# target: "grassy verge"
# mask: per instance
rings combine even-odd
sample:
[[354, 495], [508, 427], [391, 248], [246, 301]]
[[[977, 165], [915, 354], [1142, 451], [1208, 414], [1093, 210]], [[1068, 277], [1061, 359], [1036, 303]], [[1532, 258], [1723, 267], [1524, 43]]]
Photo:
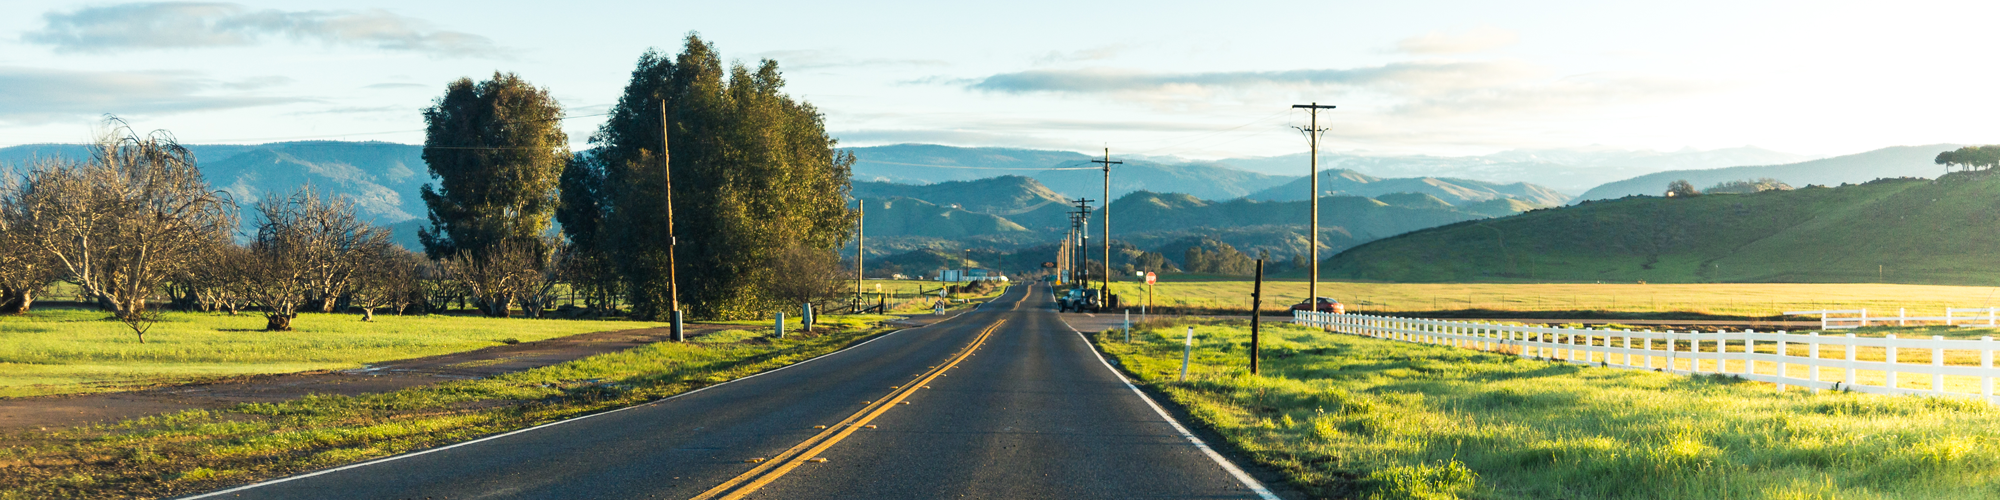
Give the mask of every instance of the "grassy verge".
[[686, 344], [664, 343], [481, 380], [457, 381], [387, 393], [356, 396], [312, 396], [275, 404], [244, 404], [218, 411], [190, 411], [98, 426], [7, 436], [0, 452], [0, 498], [129, 498], [183, 494], [437, 446], [604, 410], [641, 403], [793, 363], [836, 350], [886, 330], [857, 324], [777, 340], [756, 332], [726, 330]]
[[0, 397], [97, 392], [152, 385], [187, 382], [225, 376], [357, 368], [370, 363], [459, 352], [513, 342], [527, 342], [583, 333], [657, 327], [663, 322], [504, 319], [467, 316], [410, 316], [378, 315], [375, 322], [361, 322], [358, 315], [304, 314], [294, 321], [295, 332], [264, 332], [262, 315], [167, 312], [142, 343], [124, 325], [98, 310], [75, 308], [43, 308], [26, 315], [0, 315]]
[[[1457, 283], [1373, 283], [1321, 281], [1319, 295], [1336, 298], [1354, 312], [1477, 311], [1500, 315], [1537, 312], [1596, 313], [1630, 316], [1677, 313], [1718, 316], [1771, 317], [1786, 311], [1869, 308], [1872, 316], [1894, 316], [1898, 308], [1906, 308], [1912, 316], [1942, 316], [1946, 307], [1986, 307], [2000, 305], [2000, 287], [1880, 284], [1644, 284], [1551, 283], [1537, 284]], [[1153, 287], [1153, 304], [1164, 311], [1247, 313], [1251, 281], [1181, 281], [1169, 274]], [[1304, 281], [1266, 281], [1266, 311], [1281, 311], [1305, 298], [1307, 285]], [[1129, 305], [1143, 304], [1147, 297], [1144, 283], [1114, 282], [1111, 288]]]
[[1688, 498], [1994, 498], [2000, 489], [2000, 411], [1966, 400], [1773, 390], [1771, 386], [1723, 377], [1684, 377], [1653, 372], [1596, 368], [1460, 349], [1368, 339], [1279, 325], [1266, 326], [1262, 375], [1247, 374], [1247, 325], [1240, 322], [1196, 323], [1196, 346], [1188, 381], [1176, 382], [1186, 323], [1158, 323], [1135, 329], [1132, 345], [1106, 334], [1092, 339], [1138, 379], [1190, 409], [1193, 416], [1257, 460], [1280, 471], [1314, 496], [1341, 498]]

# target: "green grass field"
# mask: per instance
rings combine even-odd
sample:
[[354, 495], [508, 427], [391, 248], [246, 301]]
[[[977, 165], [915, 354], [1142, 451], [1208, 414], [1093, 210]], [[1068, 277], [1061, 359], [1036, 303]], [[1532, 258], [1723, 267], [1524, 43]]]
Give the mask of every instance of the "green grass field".
[[741, 330], [687, 343], [662, 343], [484, 379], [455, 381], [385, 393], [354, 396], [312, 396], [271, 404], [242, 404], [219, 410], [197, 410], [89, 427], [7, 435], [0, 450], [0, 498], [144, 498], [174, 496], [438, 446], [599, 411], [646, 402], [793, 363], [834, 351], [886, 330], [850, 322], [841, 328], [776, 340], [760, 332]]
[[1719, 377], [1688, 377], [1652, 372], [1589, 367], [1460, 349], [1370, 339], [1281, 325], [1266, 325], [1262, 375], [1247, 374], [1247, 327], [1238, 321], [1196, 323], [1196, 346], [1189, 381], [1177, 382], [1185, 323], [1158, 322], [1136, 329], [1132, 345], [1106, 334], [1092, 339], [1140, 381], [1161, 391], [1256, 460], [1276, 468], [1315, 497], [1400, 499], [1619, 498], [1676, 499], [1995, 498], [2000, 492], [2000, 411], [1969, 400], [1772, 390], [1770, 385]]
[[[1497, 311], [1596, 311], [1631, 314], [1684, 313], [1732, 316], [1769, 317], [1787, 311], [1867, 308], [1875, 316], [1894, 316], [1898, 308], [1906, 308], [1911, 316], [1941, 316], [1947, 307], [1970, 308], [2000, 306], [2000, 287], [1884, 284], [1794, 284], [1790, 283], [1644, 284], [1551, 283], [1547, 284], [1457, 283], [1374, 283], [1321, 281], [1319, 295], [1341, 300], [1351, 312], [1409, 312], [1474, 310]], [[1248, 311], [1252, 286], [1251, 281], [1179, 281], [1169, 274], [1153, 287], [1153, 304], [1168, 311], [1181, 310]], [[1265, 311], [1281, 311], [1305, 298], [1307, 285], [1304, 281], [1266, 281]], [[1134, 310], [1146, 300], [1146, 285], [1135, 282], [1114, 282], [1112, 291]]]
[[264, 332], [262, 315], [167, 312], [141, 343], [124, 324], [97, 310], [75, 308], [39, 308], [26, 316], [0, 315], [0, 397], [96, 392], [227, 376], [357, 368], [369, 363], [459, 352], [497, 345], [507, 340], [526, 342], [590, 332], [657, 327], [659, 322], [504, 319], [469, 316], [413, 316], [377, 315], [375, 322], [363, 322], [353, 314], [303, 314], [294, 321], [295, 332]]

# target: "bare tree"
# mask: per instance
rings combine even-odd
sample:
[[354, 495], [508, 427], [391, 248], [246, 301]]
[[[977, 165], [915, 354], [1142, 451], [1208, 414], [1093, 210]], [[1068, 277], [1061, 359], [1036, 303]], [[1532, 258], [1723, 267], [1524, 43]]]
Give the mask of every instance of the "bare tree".
[[246, 290], [251, 301], [265, 309], [268, 331], [289, 331], [298, 308], [310, 300], [329, 301], [348, 290], [359, 268], [370, 263], [371, 257], [385, 253], [389, 244], [387, 231], [357, 220], [353, 205], [338, 197], [325, 197], [310, 188], [301, 188], [288, 197], [268, 196], [256, 205], [261, 224], [250, 247], [252, 256], [242, 262]]
[[399, 315], [417, 298], [423, 295], [419, 274], [422, 268], [430, 262], [421, 255], [396, 245], [382, 245], [365, 257], [365, 265], [355, 275], [351, 293], [353, 304], [362, 310], [364, 321], [373, 321], [375, 308], [389, 308]]
[[207, 243], [235, 227], [235, 205], [225, 194], [210, 189], [196, 165], [193, 155], [162, 130], [141, 137], [116, 118], [109, 119], [110, 130], [96, 141], [90, 162], [46, 162], [32, 169], [18, 196], [18, 222], [43, 237], [33, 242], [62, 265], [70, 280], [109, 308], [136, 333], [140, 341], [158, 316], [148, 311], [146, 301], [160, 285], [185, 268]]
[[555, 258], [560, 244], [552, 238], [529, 240], [508, 239], [493, 243], [482, 253], [463, 251], [449, 260], [448, 273], [463, 284], [483, 314], [493, 317], [509, 317], [515, 304], [522, 305], [530, 316], [539, 317], [544, 308], [554, 302], [551, 292], [558, 279], [561, 267]]
[[764, 266], [765, 274], [762, 287], [769, 296], [782, 302], [788, 306], [807, 303], [821, 303], [836, 297], [844, 296], [851, 291], [851, 282], [846, 280], [841, 268], [838, 255], [834, 251], [803, 246], [790, 246], [778, 250]]
[[31, 310], [36, 294], [63, 277], [61, 265], [35, 242], [47, 236], [36, 232], [41, 228], [22, 222], [27, 214], [19, 212], [28, 208], [21, 203], [22, 186], [19, 180], [11, 178], [0, 179], [0, 313], [26, 314]]

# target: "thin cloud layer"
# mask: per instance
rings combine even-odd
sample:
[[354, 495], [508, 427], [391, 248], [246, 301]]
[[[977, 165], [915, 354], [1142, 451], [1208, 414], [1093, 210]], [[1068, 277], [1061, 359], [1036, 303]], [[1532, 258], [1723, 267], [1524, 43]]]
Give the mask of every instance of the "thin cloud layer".
[[13, 67], [0, 67], [0, 87], [8, 90], [0, 93], [0, 122], [31, 125], [105, 114], [160, 114], [220, 110], [301, 102], [298, 98], [246, 96], [234, 91], [226, 95], [207, 95], [211, 90], [239, 85], [207, 79], [183, 72], [92, 72]]
[[1402, 39], [1396, 43], [1396, 50], [1403, 53], [1419, 55], [1439, 55], [1472, 53], [1498, 49], [1518, 42], [1519, 36], [1513, 31], [1486, 26], [1480, 26], [1459, 34], [1448, 34], [1434, 31], [1419, 36]]
[[1515, 81], [1533, 75], [1537, 70], [1524, 64], [1504, 61], [1474, 61], [1470, 62], [1401, 62], [1381, 66], [1347, 69], [1310, 69], [1258, 72], [1154, 73], [1113, 69], [1035, 70], [993, 75], [970, 83], [967, 87], [973, 90], [1017, 94], [1040, 93], [1105, 93], [1180, 90], [1188, 88], [1224, 89], [1266, 86], [1339, 86], [1362, 87], [1452, 88], [1485, 85], [1495, 81]]
[[468, 33], [433, 29], [427, 22], [379, 10], [353, 11], [308, 11], [254, 10], [232, 3], [161, 2], [119, 4], [44, 14], [45, 27], [22, 35], [21, 41], [50, 47], [62, 53], [102, 53], [140, 49], [191, 48], [251, 46], [276, 39], [411, 52], [444, 57], [476, 57], [501, 55], [500, 48], [486, 37]]

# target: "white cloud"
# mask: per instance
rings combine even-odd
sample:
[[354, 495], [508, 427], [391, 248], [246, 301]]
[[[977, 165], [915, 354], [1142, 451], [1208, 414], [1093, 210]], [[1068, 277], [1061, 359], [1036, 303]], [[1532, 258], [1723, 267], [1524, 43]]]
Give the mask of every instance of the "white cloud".
[[1461, 54], [1488, 51], [1518, 43], [1519, 35], [1512, 31], [1488, 26], [1479, 26], [1462, 33], [1450, 34], [1433, 31], [1422, 35], [1399, 40], [1396, 45], [1396, 51], [1409, 54], [1426, 55]]
[[306, 101], [298, 98], [250, 96], [233, 93], [226, 95], [211, 95], [210, 90], [265, 86], [271, 81], [259, 79], [246, 82], [221, 82], [186, 72], [116, 72], [76, 71], [15, 67], [0, 67], [0, 87], [8, 90], [0, 93], [0, 121], [15, 124], [35, 124], [106, 114], [176, 113], [264, 106]]
[[381, 10], [285, 11], [272, 9], [254, 10], [232, 3], [163, 2], [159, 3], [130, 3], [84, 8], [68, 12], [44, 13], [45, 27], [22, 35], [22, 42], [49, 46], [62, 53], [107, 53], [128, 50], [252, 46], [276, 38], [428, 54], [434, 56], [472, 57], [501, 56], [501, 49], [488, 38], [474, 34], [434, 29], [426, 22]]

